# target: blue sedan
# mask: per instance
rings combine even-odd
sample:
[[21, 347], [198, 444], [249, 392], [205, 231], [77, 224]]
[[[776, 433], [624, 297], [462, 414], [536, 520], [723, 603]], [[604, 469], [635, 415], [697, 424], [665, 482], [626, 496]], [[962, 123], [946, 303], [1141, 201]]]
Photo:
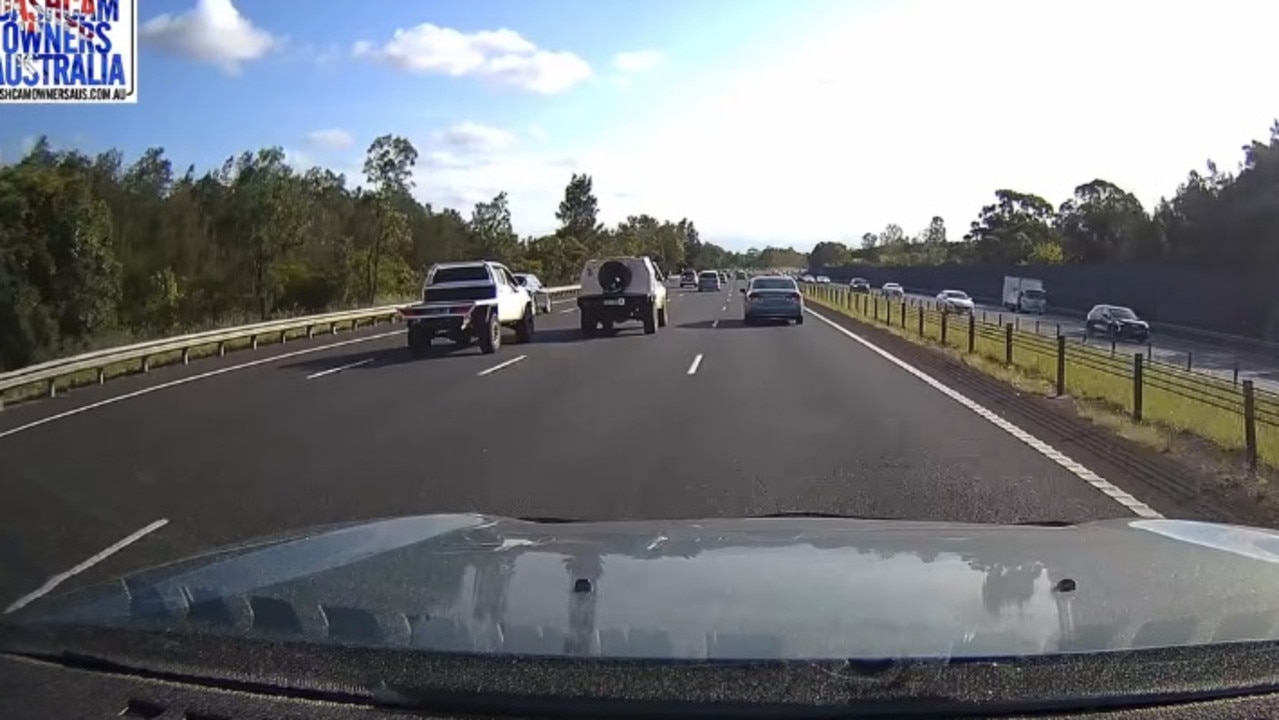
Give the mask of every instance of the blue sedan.
[[803, 298], [794, 279], [784, 276], [761, 276], [752, 279], [747, 287], [741, 290], [745, 296], [744, 309], [744, 323], [749, 325], [765, 320], [792, 320], [797, 324], [803, 324], [804, 303]]

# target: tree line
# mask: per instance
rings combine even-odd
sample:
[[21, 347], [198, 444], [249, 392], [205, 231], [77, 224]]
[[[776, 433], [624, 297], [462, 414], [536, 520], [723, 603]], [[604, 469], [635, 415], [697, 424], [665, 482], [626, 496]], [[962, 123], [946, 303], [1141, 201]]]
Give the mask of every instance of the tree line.
[[557, 212], [559, 228], [549, 235], [521, 238], [514, 229], [506, 193], [475, 205], [467, 218], [456, 210], [419, 202], [413, 195], [417, 150], [406, 138], [384, 134], [368, 146], [360, 184], [324, 168], [294, 169], [278, 146], [243, 153], [200, 175], [192, 165], [179, 175], [161, 147], [150, 148], [129, 165], [117, 149], [90, 156], [75, 150], [56, 150], [42, 137], [19, 162], [0, 166], [0, 369], [11, 369], [90, 348], [263, 319], [408, 299], [418, 291], [424, 270], [433, 262], [484, 258], [503, 261], [516, 270], [535, 273], [551, 285], [574, 283], [585, 258], [608, 254], [649, 254], [668, 271], [684, 268], [800, 266], [805, 256], [788, 248], [768, 248], [739, 254], [702, 240], [692, 219], [660, 220], [650, 215], [633, 216], [610, 228], [601, 223], [591, 175], [572, 174]]
[[1268, 141], [1253, 141], [1242, 147], [1243, 158], [1235, 171], [1226, 173], [1210, 160], [1203, 172], [1193, 170], [1170, 198], [1163, 198], [1149, 212], [1132, 193], [1107, 180], [1097, 178], [1076, 187], [1071, 197], [1056, 205], [1036, 194], [1010, 189], [995, 190], [994, 202], [982, 208], [961, 240], [950, 241], [943, 218], [934, 217], [926, 229], [910, 237], [895, 223], [876, 233], [864, 233], [857, 242], [820, 241], [806, 257], [810, 268], [865, 264], [890, 266], [956, 264], [993, 265], [1135, 263], [1189, 268], [1226, 275], [1237, 281], [1236, 289], [1274, 325], [1279, 325], [1279, 200], [1279, 123], [1271, 125]]

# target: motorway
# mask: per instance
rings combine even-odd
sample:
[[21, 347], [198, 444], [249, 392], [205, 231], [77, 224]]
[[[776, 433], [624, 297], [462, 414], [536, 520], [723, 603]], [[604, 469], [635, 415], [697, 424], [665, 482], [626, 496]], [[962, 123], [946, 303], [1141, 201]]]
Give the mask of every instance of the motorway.
[[[1239, 381], [1252, 379], [1257, 388], [1279, 393], [1279, 356], [1260, 349], [1253, 351], [1219, 347], [1210, 343], [1163, 336], [1154, 328], [1149, 347], [1122, 341], [1116, 344], [1115, 352], [1129, 357], [1136, 352], [1146, 352], [1156, 360], [1179, 367], [1210, 374], [1232, 382], [1237, 371]], [[1015, 323], [1021, 329], [1052, 336], [1060, 330], [1066, 337], [1098, 347], [1110, 349], [1111, 341], [1099, 338], [1085, 340], [1083, 320], [1077, 316], [1049, 313], [1041, 315], [1010, 312], [1000, 305], [976, 302], [975, 309], [978, 319], [993, 323]], [[918, 301], [934, 301], [936, 296], [911, 293], [907, 296]]]
[[[55, 587], [62, 590], [260, 535], [316, 524], [416, 513], [475, 511], [518, 516], [596, 519], [729, 516], [804, 511], [875, 517], [984, 522], [1069, 521], [1136, 516], [1133, 506], [1178, 515], [1166, 500], [1130, 486], [1121, 470], [1073, 453], [1068, 438], [1041, 437], [907, 367], [810, 310], [806, 324], [748, 327], [741, 322], [741, 296], [733, 286], [717, 293], [671, 292], [670, 325], [651, 337], [632, 324], [614, 336], [580, 340], [573, 301], [559, 303], [539, 323], [533, 344], [506, 343], [496, 356], [468, 349], [423, 360], [410, 360], [400, 327], [387, 325], [166, 368], [0, 411], [0, 607]], [[1125, 507], [1087, 478], [1112, 484], [1139, 497]]]

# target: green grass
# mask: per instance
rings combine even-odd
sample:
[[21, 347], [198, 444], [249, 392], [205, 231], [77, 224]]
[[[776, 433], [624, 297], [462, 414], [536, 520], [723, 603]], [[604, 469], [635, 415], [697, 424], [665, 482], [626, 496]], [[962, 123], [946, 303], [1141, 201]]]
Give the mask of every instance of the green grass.
[[[810, 301], [862, 321], [888, 328], [896, 334], [917, 343], [948, 348], [976, 368], [1010, 382], [1010, 373], [1044, 394], [1054, 395], [1057, 375], [1057, 341], [1054, 336], [1037, 334], [1029, 329], [1012, 330], [1012, 364], [1006, 365], [1006, 328], [976, 318], [972, 325], [972, 350], [969, 354], [969, 320], [963, 316], [948, 317], [944, 343], [941, 314], [933, 310], [865, 295], [854, 295], [840, 288], [808, 288], [804, 291]], [[1245, 446], [1243, 390], [1230, 382], [1143, 359], [1142, 418], [1132, 424], [1188, 433], [1210, 441], [1226, 451], [1242, 451]], [[1133, 354], [1116, 353], [1068, 339], [1065, 354], [1065, 393], [1073, 398], [1087, 400], [1132, 418], [1135, 403]], [[1258, 459], [1272, 467], [1279, 467], [1279, 398], [1260, 392], [1256, 394]], [[1044, 332], [1055, 333], [1055, 327], [1043, 326]], [[1140, 438], [1141, 431], [1124, 434]]]

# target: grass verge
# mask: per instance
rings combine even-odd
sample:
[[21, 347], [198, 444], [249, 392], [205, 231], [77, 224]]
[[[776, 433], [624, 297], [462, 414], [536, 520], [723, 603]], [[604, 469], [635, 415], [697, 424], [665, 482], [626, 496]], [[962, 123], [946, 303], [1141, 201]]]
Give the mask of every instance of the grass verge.
[[951, 316], [943, 333], [941, 314], [922, 307], [904, 305], [838, 291], [805, 290], [809, 302], [936, 351], [1028, 394], [1058, 399], [1081, 418], [1148, 449], [1168, 456], [1214, 480], [1216, 487], [1207, 489], [1224, 493], [1232, 503], [1251, 502], [1268, 506], [1267, 516], [1279, 517], [1279, 491], [1273, 490], [1279, 477], [1279, 427], [1261, 420], [1266, 414], [1279, 415], [1274, 401], [1259, 394], [1257, 432], [1259, 467], [1250, 473], [1244, 457], [1243, 392], [1229, 383], [1142, 359], [1141, 421], [1132, 417], [1135, 398], [1132, 355], [1112, 354], [1075, 340], [1066, 342], [1065, 396], [1056, 398], [1057, 339], [1025, 331], [1012, 330], [1012, 364], [1007, 363], [1008, 329], [974, 320], [970, 345], [968, 317]]

